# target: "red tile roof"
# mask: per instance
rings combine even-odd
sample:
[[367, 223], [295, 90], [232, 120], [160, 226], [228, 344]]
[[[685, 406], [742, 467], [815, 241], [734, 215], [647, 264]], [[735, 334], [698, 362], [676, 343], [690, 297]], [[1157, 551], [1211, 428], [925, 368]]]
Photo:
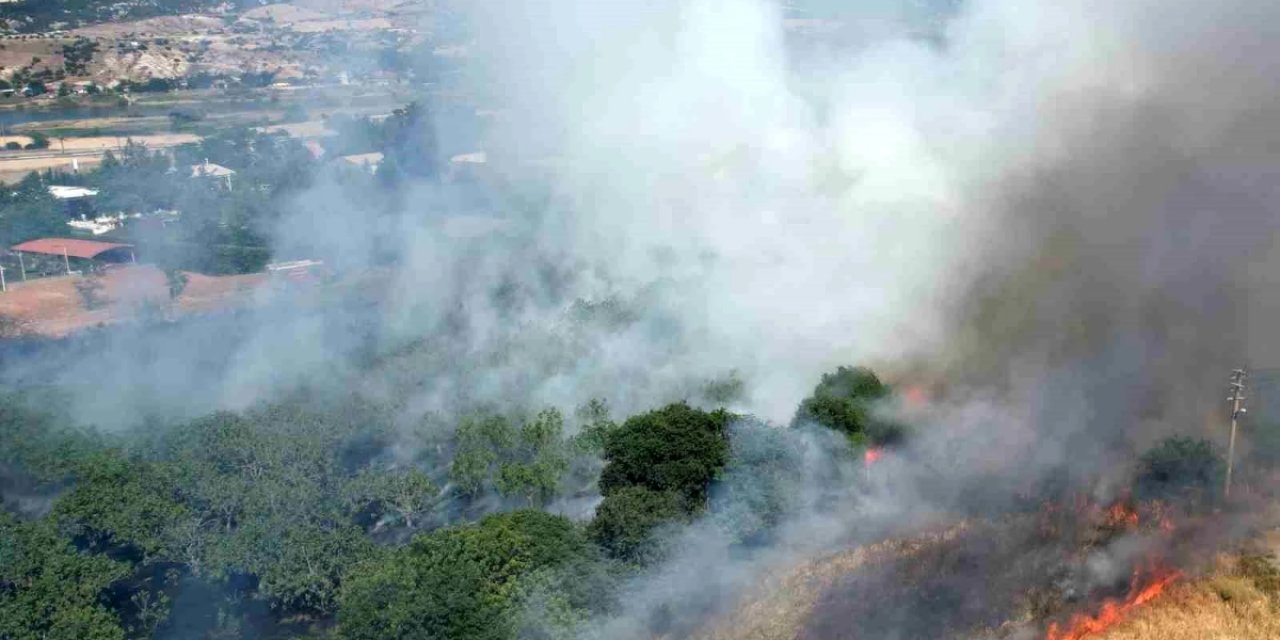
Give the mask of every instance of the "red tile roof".
[[55, 255], [66, 255], [72, 257], [91, 259], [105, 252], [122, 248], [132, 248], [130, 244], [111, 243], [78, 239], [56, 238], [42, 238], [21, 243], [10, 248], [14, 251]]

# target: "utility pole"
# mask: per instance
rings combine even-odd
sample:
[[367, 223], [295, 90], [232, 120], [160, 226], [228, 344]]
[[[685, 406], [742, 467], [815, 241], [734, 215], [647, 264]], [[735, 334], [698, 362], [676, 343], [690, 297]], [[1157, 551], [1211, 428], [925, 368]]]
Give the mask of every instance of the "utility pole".
[[1244, 369], [1237, 369], [1232, 372], [1230, 386], [1232, 395], [1227, 399], [1232, 402], [1231, 425], [1224, 490], [1224, 498], [1229, 498], [1231, 488], [1235, 445], [1237, 430], [1238, 419], [1240, 415], [1246, 413], [1246, 409], [1241, 406], [1244, 399], [1243, 392], [1246, 373]]

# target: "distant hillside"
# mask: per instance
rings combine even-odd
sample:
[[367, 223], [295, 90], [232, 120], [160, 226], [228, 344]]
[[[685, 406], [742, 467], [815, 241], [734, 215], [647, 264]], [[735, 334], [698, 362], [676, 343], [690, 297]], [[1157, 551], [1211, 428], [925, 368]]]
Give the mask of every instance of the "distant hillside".
[[8, 31], [24, 33], [36, 33], [116, 20], [125, 20], [203, 11], [210, 11], [224, 8], [239, 9], [269, 4], [269, 0], [60, 0], [53, 2], [46, 0], [20, 0], [0, 4], [0, 21]]

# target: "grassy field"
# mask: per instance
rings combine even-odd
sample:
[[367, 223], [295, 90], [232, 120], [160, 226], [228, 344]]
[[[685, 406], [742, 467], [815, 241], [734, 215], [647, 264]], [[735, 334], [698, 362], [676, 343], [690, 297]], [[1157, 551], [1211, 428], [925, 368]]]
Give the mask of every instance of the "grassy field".
[[1103, 640], [1273, 640], [1280, 637], [1280, 572], [1265, 559], [1257, 557], [1224, 556], [1219, 559], [1219, 566], [1213, 575], [1174, 587], [1161, 598], [1134, 612], [1128, 619], [1093, 637]]

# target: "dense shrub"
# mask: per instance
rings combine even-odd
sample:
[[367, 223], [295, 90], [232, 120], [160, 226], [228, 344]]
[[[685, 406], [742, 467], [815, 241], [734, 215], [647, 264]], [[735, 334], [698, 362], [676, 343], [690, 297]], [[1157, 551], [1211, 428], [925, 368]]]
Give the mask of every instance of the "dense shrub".
[[889, 396], [892, 391], [871, 370], [860, 367], [839, 367], [836, 372], [825, 374], [810, 396], [802, 401], [793, 420], [793, 426], [816, 424], [844, 433], [855, 444], [887, 445], [895, 443], [903, 438], [903, 430], [901, 426], [888, 421], [877, 419], [872, 414], [872, 404]]
[[486, 517], [477, 524], [446, 528], [417, 538], [409, 545], [361, 565], [348, 576], [342, 592], [339, 625], [341, 637], [353, 640], [381, 640], [387, 638], [447, 638], [459, 640], [504, 639], [515, 636], [521, 580], [542, 570], [570, 564], [592, 555], [590, 544], [580, 530], [565, 518], [531, 509]]
[[610, 437], [605, 449], [606, 465], [601, 474], [600, 487], [606, 497], [626, 487], [637, 486], [660, 492], [674, 492], [684, 499], [689, 510], [699, 509], [706, 504], [708, 486], [728, 460], [729, 448], [727, 428], [732, 416], [723, 410], [706, 412], [681, 403], [630, 418]]
[[1142, 498], [1199, 498], [1216, 495], [1216, 488], [1223, 478], [1224, 462], [1209, 441], [1184, 437], [1172, 437], [1164, 440], [1140, 458], [1136, 487], [1137, 491]]

